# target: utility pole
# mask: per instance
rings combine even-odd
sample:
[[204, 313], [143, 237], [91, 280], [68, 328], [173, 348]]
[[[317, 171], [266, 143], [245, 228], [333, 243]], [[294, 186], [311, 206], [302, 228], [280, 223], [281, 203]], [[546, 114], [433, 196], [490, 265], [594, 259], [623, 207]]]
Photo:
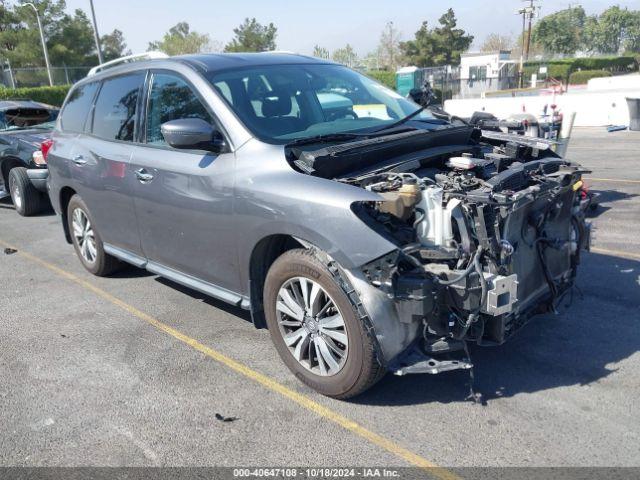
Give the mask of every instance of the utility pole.
[[102, 54], [101, 47], [100, 39], [98, 31], [97, 24], [93, 2], [93, 0], [89, 0], [92, 16], [93, 21], [94, 37], [98, 56], [99, 64], [104, 63]]
[[[516, 11], [517, 15], [522, 15], [522, 50], [520, 60], [519, 82], [521, 89], [523, 86], [524, 62], [528, 61], [530, 49], [533, 18], [538, 7], [534, 5], [535, 0], [522, 0], [530, 4]], [[528, 29], [526, 27], [528, 19]]]
[[51, 68], [48, 55], [44, 33], [42, 25], [38, 11], [36, 7], [33, 3], [25, 3], [19, 6], [28, 6], [32, 7], [36, 15], [37, 22], [39, 29], [43, 51], [44, 53], [45, 62], [47, 70], [48, 78], [50, 86], [53, 86], [53, 82], [52, 77]]
[[522, 0], [526, 1], [530, 4], [524, 8], [524, 15], [528, 17], [528, 26], [526, 43], [526, 47], [524, 55], [525, 61], [527, 61], [529, 57], [530, 47], [531, 42], [532, 24], [533, 19], [535, 15], [536, 11], [539, 7], [535, 6], [533, 2], [537, 0]]

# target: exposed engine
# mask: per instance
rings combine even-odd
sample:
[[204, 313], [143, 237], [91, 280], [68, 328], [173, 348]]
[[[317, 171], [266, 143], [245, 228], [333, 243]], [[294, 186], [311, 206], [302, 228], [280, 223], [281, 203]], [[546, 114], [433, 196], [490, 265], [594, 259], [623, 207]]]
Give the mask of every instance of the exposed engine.
[[[398, 246], [398, 250], [362, 268], [369, 282], [393, 298], [400, 318], [424, 323], [422, 351], [431, 354], [451, 351], [468, 341], [489, 344], [501, 344], [534, 314], [556, 310], [560, 300], [572, 287], [581, 250], [589, 245], [589, 230], [580, 211], [579, 190], [584, 169], [560, 158], [547, 145], [536, 140], [513, 140], [506, 134], [482, 132], [483, 137], [460, 143], [449, 137], [416, 154], [391, 155], [378, 164], [350, 175], [334, 170], [350, 160], [361, 165], [369, 158], [368, 150], [355, 152], [341, 145], [311, 152], [298, 152], [296, 166], [315, 175], [316, 170], [337, 173], [335, 179], [380, 194], [380, 202], [364, 202], [353, 206], [355, 213], [372, 228]], [[462, 367], [441, 365], [432, 372]], [[380, 159], [381, 148], [375, 151]]]
[[572, 285], [580, 249], [586, 240], [584, 223], [575, 210], [576, 192], [582, 169], [560, 159], [545, 159], [524, 163], [514, 162], [499, 172], [493, 160], [474, 158], [470, 155], [450, 157], [443, 165], [447, 168], [398, 173], [385, 172], [356, 180], [362, 187], [380, 194], [385, 201], [362, 206], [361, 213], [382, 226], [401, 246], [397, 258], [387, 262], [395, 267], [366, 269], [370, 279], [393, 294], [405, 314], [418, 315], [425, 320], [428, 333], [436, 338], [445, 337], [500, 343], [533, 313], [555, 309], [559, 299]]

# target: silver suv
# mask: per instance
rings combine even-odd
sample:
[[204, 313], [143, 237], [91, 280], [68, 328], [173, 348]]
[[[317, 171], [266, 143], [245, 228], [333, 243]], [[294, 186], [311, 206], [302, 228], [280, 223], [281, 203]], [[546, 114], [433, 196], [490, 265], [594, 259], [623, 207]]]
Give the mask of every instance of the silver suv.
[[550, 142], [494, 132], [483, 132], [440, 111], [431, 114], [360, 73], [330, 62], [297, 55], [266, 53], [186, 56], [137, 62], [108, 69], [76, 83], [64, 104], [48, 155], [50, 198], [82, 263], [94, 275], [109, 275], [124, 261], [250, 311], [256, 327], [268, 327], [281, 359], [299, 379], [325, 395], [346, 399], [365, 391], [389, 370], [397, 374], [430, 373], [472, 368], [465, 344], [500, 345], [535, 313], [555, 310], [562, 296], [572, 288], [581, 248], [588, 244], [589, 231], [577, 206], [582, 168], [556, 156]]

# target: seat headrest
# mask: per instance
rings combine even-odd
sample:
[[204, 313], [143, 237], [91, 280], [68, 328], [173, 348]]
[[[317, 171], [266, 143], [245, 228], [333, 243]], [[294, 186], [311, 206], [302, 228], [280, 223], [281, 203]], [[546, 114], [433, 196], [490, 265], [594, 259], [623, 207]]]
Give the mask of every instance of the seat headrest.
[[291, 97], [285, 90], [275, 90], [268, 93], [262, 98], [262, 115], [267, 118], [286, 116], [292, 111], [292, 102]]

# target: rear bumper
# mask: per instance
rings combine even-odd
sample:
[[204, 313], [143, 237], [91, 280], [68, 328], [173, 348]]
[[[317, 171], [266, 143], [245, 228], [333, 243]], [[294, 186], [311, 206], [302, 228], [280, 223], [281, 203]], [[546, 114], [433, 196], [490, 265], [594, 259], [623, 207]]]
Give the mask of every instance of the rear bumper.
[[49, 174], [48, 169], [27, 169], [27, 175], [32, 185], [38, 190], [44, 193], [48, 192], [47, 191], [47, 182]]

